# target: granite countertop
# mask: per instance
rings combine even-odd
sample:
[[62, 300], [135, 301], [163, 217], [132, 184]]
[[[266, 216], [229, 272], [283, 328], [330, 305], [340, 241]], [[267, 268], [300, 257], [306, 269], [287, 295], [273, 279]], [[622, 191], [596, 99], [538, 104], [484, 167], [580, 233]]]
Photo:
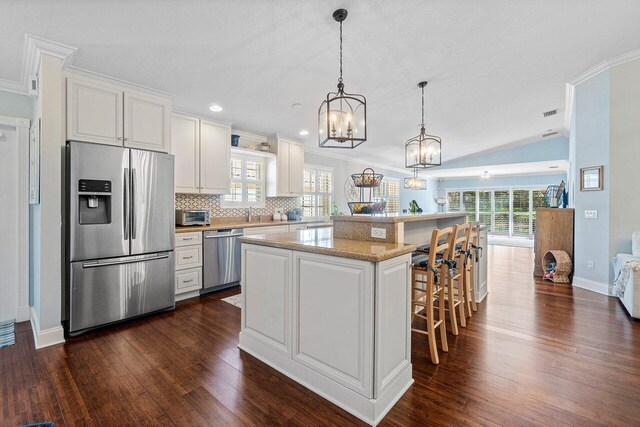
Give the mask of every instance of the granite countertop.
[[334, 256], [372, 262], [379, 262], [415, 251], [416, 247], [410, 244], [390, 243], [334, 238], [332, 228], [320, 228], [291, 232], [262, 235], [246, 236], [239, 238], [240, 242], [258, 245]]
[[[238, 220], [232, 221], [226, 221], [216, 222], [215, 218], [210, 225], [204, 226], [200, 226], [196, 225], [192, 226], [175, 226], [175, 232], [179, 233], [207, 231], [213, 231], [223, 229], [234, 229], [260, 227], [275, 226], [280, 226], [294, 224], [310, 224], [323, 223], [323, 221], [317, 219], [313, 220], [289, 221], [274, 221], [270, 220], [266, 221], [256, 221], [250, 222]], [[332, 225], [329, 221], [326, 225]]]
[[424, 213], [420, 214], [401, 213], [397, 214], [369, 215], [348, 215], [332, 216], [331, 219], [335, 221], [369, 222], [386, 223], [413, 222], [452, 218], [465, 217], [467, 213]]

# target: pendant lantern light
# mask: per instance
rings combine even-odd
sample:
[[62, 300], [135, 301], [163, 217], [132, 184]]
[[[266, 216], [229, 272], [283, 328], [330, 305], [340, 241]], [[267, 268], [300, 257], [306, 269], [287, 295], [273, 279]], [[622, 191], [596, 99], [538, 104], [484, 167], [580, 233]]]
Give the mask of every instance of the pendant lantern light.
[[345, 93], [342, 72], [342, 45], [343, 41], [342, 30], [342, 24], [348, 13], [346, 9], [338, 9], [333, 13], [333, 17], [340, 25], [340, 75], [338, 79], [337, 92], [330, 92], [320, 106], [318, 116], [318, 138], [320, 147], [329, 148], [354, 148], [366, 141], [367, 137], [366, 120], [366, 98], [362, 95]]
[[414, 167], [414, 176], [412, 177], [404, 178], [404, 188], [411, 190], [427, 190], [427, 182], [425, 179], [419, 178], [418, 173], [418, 169]]
[[420, 168], [424, 169], [441, 165], [441, 138], [437, 136], [427, 134], [425, 129], [424, 110], [424, 89], [428, 82], [424, 81], [417, 84], [422, 89], [422, 121], [420, 133], [419, 135], [408, 140], [405, 144], [405, 166], [408, 168]]

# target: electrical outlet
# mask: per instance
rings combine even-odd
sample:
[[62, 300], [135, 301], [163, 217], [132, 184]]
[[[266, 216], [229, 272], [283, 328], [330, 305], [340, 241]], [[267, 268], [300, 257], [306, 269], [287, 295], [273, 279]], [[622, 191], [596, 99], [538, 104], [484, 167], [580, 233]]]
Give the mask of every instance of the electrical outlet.
[[595, 262], [590, 260], [587, 263], [587, 270], [592, 271], [596, 270], [595, 269]]
[[373, 238], [377, 238], [386, 239], [386, 229], [382, 228], [371, 228], [371, 237]]
[[598, 211], [596, 210], [585, 210], [584, 213], [584, 217], [588, 219], [597, 219], [598, 217]]

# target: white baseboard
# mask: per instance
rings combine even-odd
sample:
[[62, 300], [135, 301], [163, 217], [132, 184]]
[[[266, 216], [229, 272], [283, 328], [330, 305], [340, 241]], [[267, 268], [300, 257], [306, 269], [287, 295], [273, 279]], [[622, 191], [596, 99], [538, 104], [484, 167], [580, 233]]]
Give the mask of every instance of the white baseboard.
[[573, 278], [573, 286], [577, 287], [609, 296], [614, 296], [610, 291], [610, 287], [608, 283], [602, 283], [579, 277], [575, 276]]
[[16, 318], [16, 322], [22, 322], [29, 321], [30, 319], [30, 307], [27, 305], [23, 306], [21, 306], [17, 308]]
[[57, 344], [63, 343], [65, 342], [64, 335], [64, 329], [60, 326], [55, 327], [43, 330], [40, 330], [40, 322], [37, 313], [33, 307], [31, 307], [30, 312], [31, 316], [30, 317], [33, 334], [34, 338], [35, 348], [39, 349]]

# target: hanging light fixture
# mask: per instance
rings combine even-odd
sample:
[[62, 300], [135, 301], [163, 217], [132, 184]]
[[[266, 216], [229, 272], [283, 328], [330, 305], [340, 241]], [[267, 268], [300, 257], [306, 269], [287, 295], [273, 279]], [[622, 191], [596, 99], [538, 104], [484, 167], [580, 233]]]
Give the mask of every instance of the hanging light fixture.
[[424, 88], [428, 83], [426, 80], [417, 84], [422, 89], [422, 121], [420, 134], [417, 136], [408, 140], [405, 145], [405, 166], [408, 168], [428, 168], [441, 165], [441, 138], [426, 133], [424, 115]]
[[349, 13], [344, 9], [338, 9], [333, 13], [333, 17], [340, 25], [340, 75], [338, 79], [337, 92], [330, 92], [320, 106], [318, 116], [319, 129], [318, 130], [319, 146], [327, 148], [354, 148], [366, 141], [367, 137], [366, 122], [366, 100], [363, 95], [349, 94], [344, 91], [344, 85], [342, 75], [342, 24]]
[[482, 175], [481, 174], [481, 179], [485, 180], [489, 180], [491, 176], [490, 175], [488, 171], [484, 171]]
[[404, 188], [411, 190], [427, 190], [427, 181], [424, 179], [418, 177], [418, 169], [414, 167], [414, 176], [412, 177], [404, 178]]

